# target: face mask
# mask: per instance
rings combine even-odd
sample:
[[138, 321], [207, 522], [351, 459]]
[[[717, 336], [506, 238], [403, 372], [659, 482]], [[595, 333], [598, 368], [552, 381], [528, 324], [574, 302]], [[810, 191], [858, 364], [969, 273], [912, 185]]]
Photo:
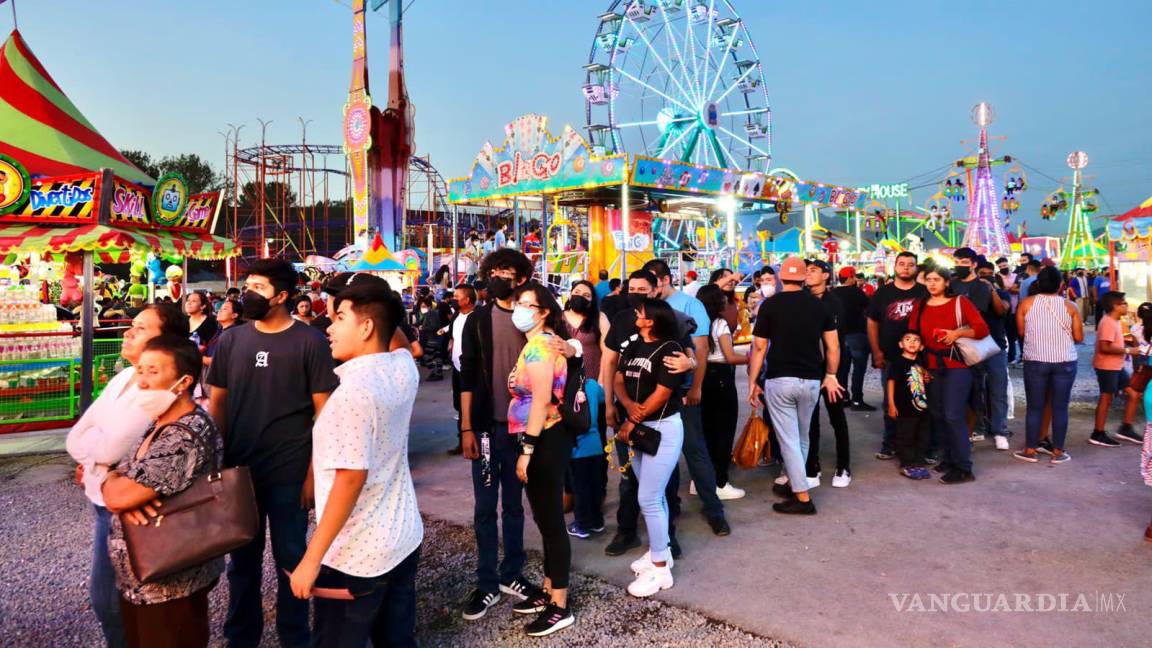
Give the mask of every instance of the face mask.
[[499, 300], [505, 300], [509, 298], [513, 292], [514, 288], [509, 280], [501, 277], [493, 277], [489, 280], [488, 287], [488, 293], [490, 297]]
[[954, 268], [953, 273], [954, 276], [962, 280], [967, 279], [971, 274], [971, 268], [963, 266], [958, 266]]
[[999, 273], [1002, 275], [1008, 275], [1010, 271], [1009, 268], [1001, 268], [1003, 269], [999, 269]]
[[158, 389], [138, 390], [129, 406], [137, 409], [154, 418], [159, 416], [169, 409], [176, 400], [178, 396], [174, 389], [183, 381], [183, 377], [168, 389], [162, 390]]
[[532, 308], [516, 306], [512, 315], [512, 321], [515, 327], [522, 332], [527, 333], [536, 327], [535, 315]]
[[243, 318], [250, 320], [263, 320], [267, 315], [271, 309], [270, 300], [262, 295], [253, 290], [249, 290], [242, 296]]
[[762, 285], [759, 290], [762, 296], [766, 298], [771, 296], [775, 294], [776, 288], [775, 284], [769, 283], [771, 284]]
[[569, 308], [574, 312], [578, 314], [584, 314], [589, 310], [591, 303], [588, 298], [587, 298], [582, 295], [574, 295], [569, 299], [568, 304]]
[[628, 305], [634, 310], [640, 307], [648, 297], [647, 295], [640, 293], [628, 293], [627, 298]]

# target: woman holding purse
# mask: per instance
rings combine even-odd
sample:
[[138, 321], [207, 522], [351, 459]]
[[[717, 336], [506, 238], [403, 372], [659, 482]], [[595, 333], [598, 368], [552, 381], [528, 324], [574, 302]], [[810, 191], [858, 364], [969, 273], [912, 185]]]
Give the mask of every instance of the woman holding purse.
[[163, 521], [163, 508], [159, 498], [174, 496], [191, 486], [195, 480], [211, 470], [214, 457], [223, 452], [222, 439], [208, 414], [193, 402], [192, 394], [202, 362], [198, 348], [189, 340], [176, 336], [160, 336], [147, 343], [137, 366], [137, 385], [141, 394], [158, 404], [166, 403], [144, 436], [102, 484], [102, 493], [107, 509], [114, 514], [107, 546], [121, 597], [120, 606], [126, 644], [131, 647], [201, 647], [209, 644], [208, 594], [223, 571], [225, 561], [221, 557], [145, 584], [140, 582], [134, 572], [124, 534], [123, 524], [160, 525]]
[[934, 267], [925, 271], [924, 278], [929, 297], [915, 305], [908, 319], [908, 328], [919, 333], [924, 344], [927, 366], [934, 378], [927, 386], [930, 413], [933, 424], [932, 449], [942, 453], [941, 462], [935, 469], [943, 474], [939, 481], [945, 484], [956, 484], [974, 481], [971, 458], [971, 445], [966, 421], [967, 403], [972, 385], [972, 374], [955, 345], [960, 338], [980, 339], [989, 336], [989, 328], [975, 306], [964, 296], [949, 296], [946, 291], [952, 276], [946, 269]]
[[683, 376], [671, 373], [664, 364], [665, 359], [684, 350], [678, 342], [678, 326], [673, 308], [663, 301], [647, 299], [636, 308], [636, 326], [639, 333], [622, 348], [619, 368], [614, 378], [614, 393], [628, 416], [617, 432], [617, 439], [631, 446], [630, 457], [638, 483], [637, 499], [648, 531], [649, 551], [631, 565], [637, 579], [628, 586], [629, 594], [638, 597], [646, 597], [673, 586], [672, 565], [668, 530], [669, 520], [665, 489], [681, 453], [684, 433], [680, 412], [680, 399], [676, 397]]

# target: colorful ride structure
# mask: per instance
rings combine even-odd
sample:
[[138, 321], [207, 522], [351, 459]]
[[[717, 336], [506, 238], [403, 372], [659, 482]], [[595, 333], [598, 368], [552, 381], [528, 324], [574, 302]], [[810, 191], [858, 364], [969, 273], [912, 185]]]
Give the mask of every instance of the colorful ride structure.
[[1067, 209], [1069, 222], [1067, 233], [1062, 246], [1060, 265], [1067, 268], [1076, 267], [1102, 267], [1108, 264], [1108, 253], [1106, 247], [1098, 241], [1092, 226], [1091, 219], [1098, 210], [1095, 198], [1099, 193], [1098, 189], [1084, 187], [1082, 181], [1082, 169], [1088, 165], [1089, 159], [1084, 151], [1074, 151], [1068, 155], [1066, 162], [1073, 171], [1072, 192], [1066, 192], [1061, 188], [1054, 194], [1056, 201], [1047, 201], [1049, 211], [1056, 215]]
[[1008, 224], [1001, 216], [999, 192], [992, 174], [992, 166], [1012, 163], [1012, 157], [992, 158], [989, 148], [987, 128], [993, 120], [994, 112], [990, 104], [982, 101], [972, 108], [972, 120], [980, 129], [976, 156], [965, 158], [956, 162], [956, 166], [965, 170], [969, 188], [968, 199], [968, 222], [963, 241], [964, 246], [973, 248], [991, 258], [1007, 255], [1011, 252], [1007, 234]]

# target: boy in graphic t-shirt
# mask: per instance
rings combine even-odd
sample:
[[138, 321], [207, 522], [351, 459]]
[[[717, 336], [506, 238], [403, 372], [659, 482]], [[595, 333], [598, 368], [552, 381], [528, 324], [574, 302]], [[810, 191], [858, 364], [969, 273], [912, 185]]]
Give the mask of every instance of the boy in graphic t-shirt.
[[901, 464], [900, 473], [906, 477], [918, 480], [930, 478], [930, 474], [925, 466], [924, 454], [929, 438], [929, 421], [926, 384], [930, 379], [930, 375], [919, 362], [919, 353], [924, 348], [919, 333], [915, 331], [907, 331], [901, 338], [898, 344], [902, 354], [889, 360], [886, 386], [888, 410], [887, 415], [895, 421], [894, 447]]

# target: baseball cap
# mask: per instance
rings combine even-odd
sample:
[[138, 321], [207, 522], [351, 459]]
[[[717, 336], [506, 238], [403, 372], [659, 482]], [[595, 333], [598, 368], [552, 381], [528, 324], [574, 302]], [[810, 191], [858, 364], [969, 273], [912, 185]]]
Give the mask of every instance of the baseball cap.
[[824, 272], [830, 274], [832, 273], [830, 265], [826, 262], [818, 259], [811, 259], [806, 261], [806, 265], [809, 265], [818, 267]]
[[689, 272], [685, 273], [685, 277], [690, 281], [694, 281], [698, 278], [698, 274], [694, 271], [687, 271]]
[[390, 286], [386, 280], [372, 274], [361, 272], [354, 273], [350, 272], [343, 272], [332, 277], [324, 285], [323, 292], [333, 297], [339, 296], [341, 292], [351, 287], [371, 286], [380, 288], [387, 292], [391, 292]]
[[853, 266], [844, 266], [839, 271], [837, 276], [841, 279], [845, 279], [851, 277], [855, 277], [857, 273]]
[[804, 261], [797, 257], [788, 257], [781, 263], [780, 267], [779, 278], [785, 281], [803, 281], [806, 274], [806, 265]]

